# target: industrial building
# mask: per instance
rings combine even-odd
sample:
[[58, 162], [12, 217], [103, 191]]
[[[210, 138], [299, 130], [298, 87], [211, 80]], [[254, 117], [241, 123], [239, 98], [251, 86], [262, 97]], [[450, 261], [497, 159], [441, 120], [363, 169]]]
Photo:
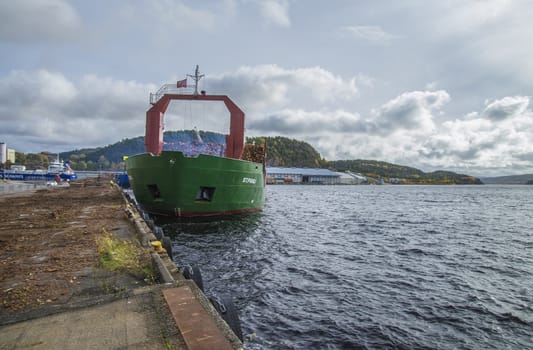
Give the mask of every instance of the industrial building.
[[294, 183], [311, 184], [338, 184], [341, 174], [327, 169], [309, 168], [294, 168], [272, 167], [267, 167], [266, 172], [267, 173], [266, 178], [268, 184]]
[[361, 175], [347, 171], [345, 173], [332, 171], [327, 169], [313, 168], [303, 168], [267, 167], [266, 172], [266, 178], [267, 184], [331, 184], [343, 184], [350, 185], [367, 183], [367, 178]]
[[6, 143], [2, 142], [0, 142], [0, 164], [4, 164], [8, 161], [12, 162], [10, 163], [15, 163], [15, 150], [11, 149], [8, 149]]

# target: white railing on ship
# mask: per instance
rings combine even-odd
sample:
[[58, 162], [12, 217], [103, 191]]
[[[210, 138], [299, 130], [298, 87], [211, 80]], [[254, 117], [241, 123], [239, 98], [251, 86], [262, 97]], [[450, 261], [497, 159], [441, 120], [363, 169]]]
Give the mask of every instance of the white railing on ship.
[[164, 94], [192, 94], [194, 90], [193, 88], [178, 88], [177, 89], [176, 84], [165, 84], [155, 93], [150, 93], [150, 103], [153, 104], [157, 103], [161, 98]]

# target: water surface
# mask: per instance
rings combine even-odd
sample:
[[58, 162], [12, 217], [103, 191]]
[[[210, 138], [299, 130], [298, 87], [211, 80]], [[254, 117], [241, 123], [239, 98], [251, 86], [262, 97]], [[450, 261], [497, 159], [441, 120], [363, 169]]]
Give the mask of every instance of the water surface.
[[266, 207], [262, 213], [206, 222], [160, 223], [173, 240], [177, 265], [196, 264], [201, 267], [207, 294], [231, 294], [236, 300], [248, 349], [532, 349], [533, 342], [533, 186], [266, 186]]

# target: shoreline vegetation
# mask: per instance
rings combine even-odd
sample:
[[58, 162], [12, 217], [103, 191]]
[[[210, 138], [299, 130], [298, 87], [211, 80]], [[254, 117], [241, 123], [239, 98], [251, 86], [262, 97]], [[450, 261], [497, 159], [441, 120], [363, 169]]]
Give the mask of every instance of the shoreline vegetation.
[[[279, 136], [275, 137], [248, 137], [245, 143], [265, 145], [267, 152], [267, 166], [280, 167], [322, 168], [340, 172], [350, 171], [380, 182], [394, 184], [482, 184], [486, 182], [476, 177], [448, 171], [436, 171], [427, 173], [416, 168], [374, 160], [337, 160], [329, 161], [325, 159], [307, 142]], [[65, 161], [69, 161], [71, 167], [76, 171], [97, 171], [110, 170], [121, 171], [125, 170], [124, 156], [129, 156], [145, 152], [144, 137], [141, 136], [124, 140], [103, 147], [79, 149], [60, 153], [60, 158]], [[25, 165], [27, 169], [46, 169], [50, 161], [56, 159], [58, 154], [49, 152], [42, 152], [38, 154], [25, 154], [16, 152], [16, 164]], [[198, 134], [196, 130], [185, 130], [183, 131], [167, 131], [164, 135], [164, 143], [179, 143], [190, 139], [192, 134]], [[202, 138], [208, 137], [209, 132], [199, 131]], [[3, 165], [7, 168], [11, 165], [9, 162]], [[524, 180], [524, 184], [529, 180], [533, 180], [533, 175], [531, 178]]]

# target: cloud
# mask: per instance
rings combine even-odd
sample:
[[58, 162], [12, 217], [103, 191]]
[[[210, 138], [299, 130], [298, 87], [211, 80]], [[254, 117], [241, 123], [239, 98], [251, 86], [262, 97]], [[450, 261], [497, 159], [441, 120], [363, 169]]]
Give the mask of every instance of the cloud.
[[341, 27], [341, 31], [348, 34], [353, 38], [357, 40], [367, 41], [378, 44], [388, 44], [392, 40], [398, 38], [398, 36], [395, 36], [384, 31], [381, 27], [377, 26], [344, 26], [346, 27]]
[[11, 71], [8, 76], [0, 80], [0, 108], [2, 120], [16, 116], [17, 120], [25, 120], [31, 117], [41, 109], [54, 109], [61, 108], [70, 102], [77, 93], [76, 89], [72, 83], [65, 78], [62, 74], [54, 73], [44, 70], [30, 72], [22, 71]]
[[[12, 71], [0, 79], [0, 118], [3, 126], [0, 131], [0, 139], [16, 144], [21, 152], [38, 151], [47, 148], [52, 151], [78, 147], [95, 146], [116, 142], [122, 138], [138, 136], [144, 134], [144, 118], [150, 91], [156, 91], [157, 86], [99, 76], [94, 74], [87, 74], [74, 81], [60, 73], [42, 69], [35, 71]], [[252, 67], [243, 67], [234, 72], [209, 79], [210, 93], [222, 92], [228, 94], [244, 107], [249, 117], [250, 127], [255, 119], [258, 130], [267, 131], [267, 125], [279, 118], [287, 118], [285, 127], [296, 132], [300, 120], [312, 121], [313, 127], [331, 131], [354, 130], [361, 127], [360, 116], [340, 110], [323, 120], [320, 112], [283, 109], [287, 106], [300, 103], [304, 106], [336, 104], [338, 100], [350, 100], [356, 96], [355, 78], [346, 80], [318, 67], [289, 70], [273, 65]], [[271, 116], [261, 121], [257, 119], [266, 115]]]
[[12, 71], [7, 76], [0, 78], [0, 120], [2, 127], [0, 131], [0, 139], [10, 147], [22, 152], [63, 151], [81, 147], [100, 146], [118, 141], [123, 138], [138, 136], [144, 133], [145, 112], [148, 106], [148, 91], [155, 91], [155, 86], [131, 81], [124, 81], [90, 75], [83, 76], [79, 81], [71, 81], [62, 74], [45, 70], [36, 71]]
[[81, 19], [76, 11], [67, 1], [57, 0], [27, 0], [23, 1], [4, 1], [0, 2], [0, 40], [11, 41], [15, 42], [22, 41], [29, 42], [52, 41], [62, 41], [75, 39], [82, 25]]
[[[156, 1], [147, 1], [145, 6], [138, 7], [136, 11], [141, 11], [144, 15], [146, 12], [146, 8], [154, 8], [154, 19], [160, 24], [157, 28], [164, 30], [168, 33], [173, 33], [172, 29], [180, 31], [193, 28], [197, 29], [210, 30], [214, 28], [216, 16], [212, 12], [204, 10], [196, 9], [186, 5], [182, 1], [162, 0]], [[233, 7], [231, 3], [223, 3], [228, 6], [228, 9]]]
[[282, 27], [290, 27], [291, 22], [289, 16], [289, 4], [288, 0], [261, 0], [257, 2], [257, 3], [260, 8], [261, 14], [266, 21], [275, 25]]
[[444, 7], [437, 10], [441, 13], [440, 18], [435, 23], [442, 33], [452, 34], [472, 34], [495, 24], [508, 17], [513, 12], [514, 6], [513, 2], [506, 0], [460, 1], [462, 0], [454, 0], [440, 5]]
[[530, 98], [525, 96], [514, 96], [512, 97], [508, 97], [488, 103], [485, 109], [482, 114], [488, 118], [495, 121], [499, 121], [523, 115], [526, 111], [529, 105]]
[[[393, 133], [388, 136], [384, 144], [383, 156], [387, 159], [402, 163], [414, 165], [430, 170], [443, 169], [489, 175], [501, 174], [507, 168], [523, 169], [525, 171], [533, 171], [533, 166], [526, 160], [533, 151], [533, 146], [530, 141], [533, 137], [533, 113], [528, 109], [529, 97], [515, 96], [500, 99], [488, 104], [484, 111], [467, 113], [463, 117], [445, 121], [439, 124], [435, 122], [435, 129], [425, 134], [409, 133]], [[438, 106], [447, 99], [444, 95], [439, 98], [433, 97], [433, 105]], [[385, 104], [391, 104], [397, 98]]]
[[233, 72], [210, 78], [208, 82], [208, 90], [213, 89], [214, 91], [226, 93], [236, 100], [251, 113], [271, 112], [290, 105], [322, 106], [339, 101], [348, 101], [354, 98], [358, 92], [355, 77], [347, 80], [319, 67], [315, 67], [292, 69], [287, 69], [274, 65], [261, 65], [253, 67], [245, 65]]
[[268, 115], [260, 119], [256, 118], [249, 121], [248, 128], [252, 132], [259, 134], [284, 135], [297, 136], [299, 137], [307, 135], [323, 135], [333, 133], [337, 134], [348, 133], [358, 133], [368, 131], [373, 125], [363, 120], [360, 115], [342, 110], [328, 111], [314, 111], [310, 112], [299, 109], [297, 110], [283, 110], [275, 114]]
[[372, 110], [381, 129], [387, 130], [400, 128], [404, 129], [415, 130], [425, 133], [432, 131], [435, 127], [433, 119], [433, 112], [439, 109], [450, 100], [449, 94], [445, 90], [433, 91], [417, 91], [404, 93], [383, 105], [378, 109]]

